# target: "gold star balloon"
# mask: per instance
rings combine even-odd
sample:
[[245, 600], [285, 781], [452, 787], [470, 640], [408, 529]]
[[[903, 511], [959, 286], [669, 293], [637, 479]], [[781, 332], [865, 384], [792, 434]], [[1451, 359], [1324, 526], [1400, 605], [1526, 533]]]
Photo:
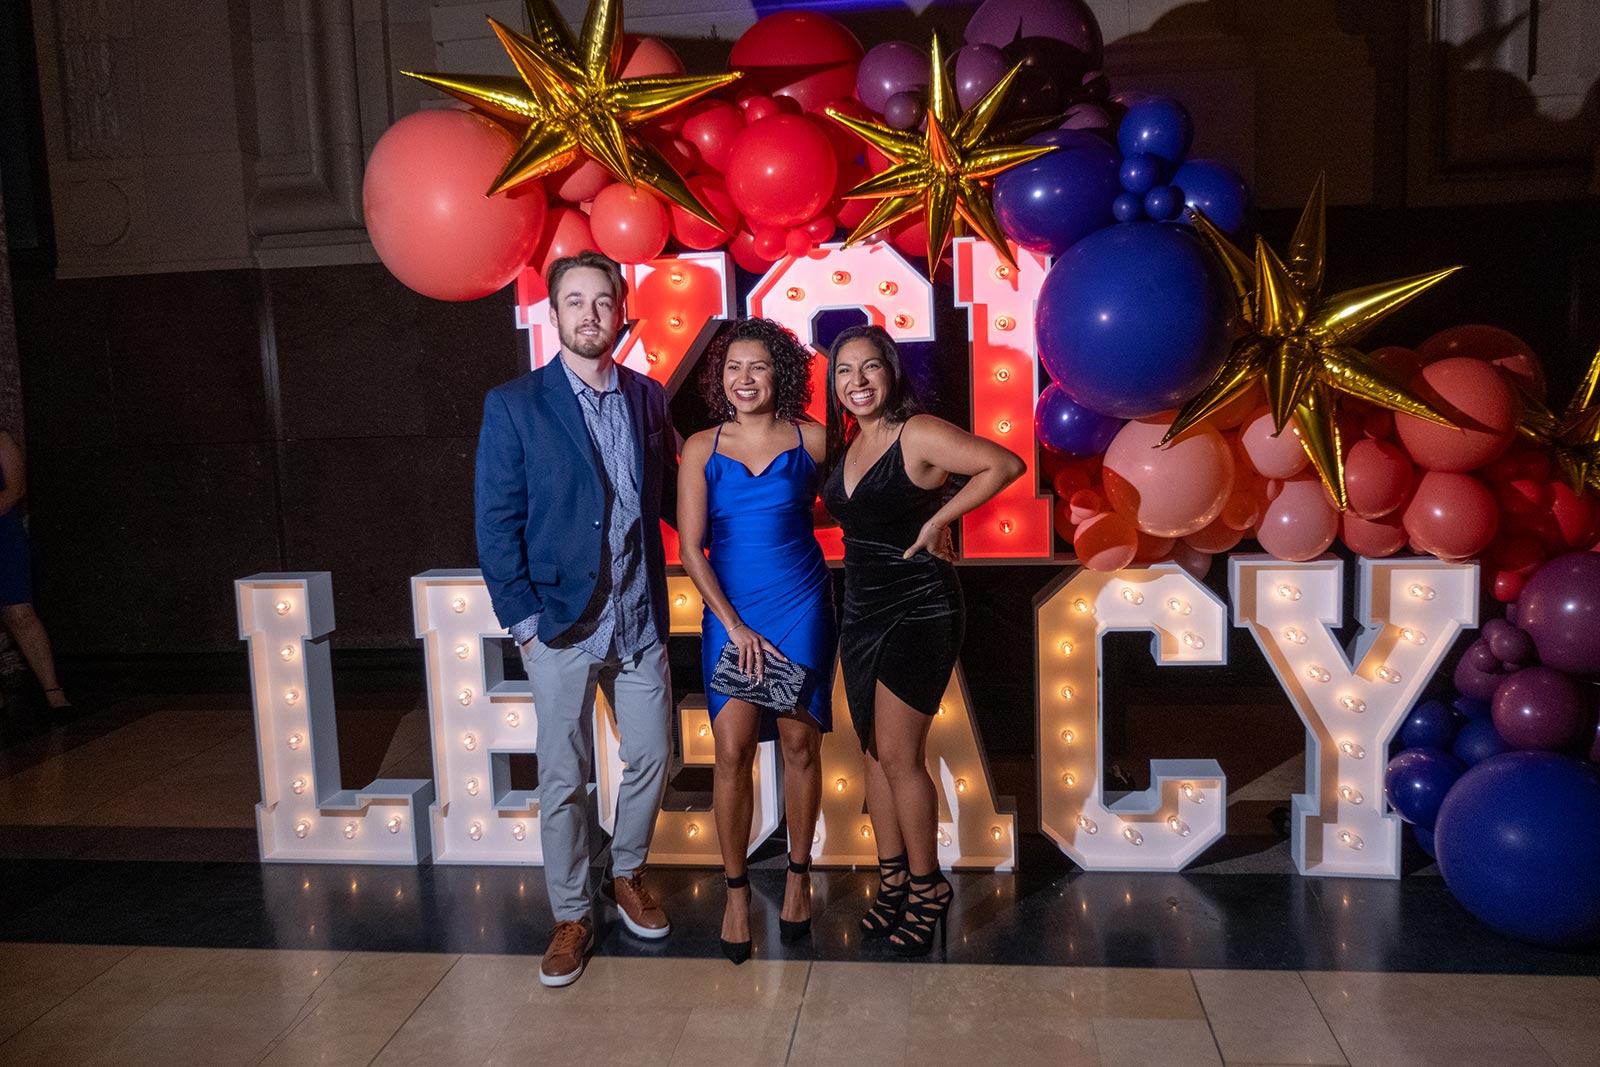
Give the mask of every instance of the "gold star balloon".
[[470, 104], [506, 124], [523, 130], [521, 143], [485, 195], [492, 195], [561, 169], [586, 154], [632, 188], [642, 183], [702, 220], [715, 224], [715, 218], [688, 189], [685, 180], [657, 149], [632, 128], [733, 81], [740, 75], [619, 77], [622, 52], [622, 0], [591, 0], [579, 42], [548, 0], [524, 0], [532, 35], [524, 35], [490, 18], [490, 24], [518, 71], [519, 77], [401, 72]]
[[1541, 399], [1524, 391], [1524, 414], [1518, 430], [1525, 436], [1550, 449], [1556, 468], [1572, 490], [1580, 494], [1586, 489], [1600, 493], [1600, 404], [1595, 404], [1596, 392], [1600, 390], [1600, 352], [1596, 352], [1580, 385], [1561, 415], [1555, 415]]
[[1253, 259], [1229, 240], [1199, 211], [1191, 212], [1196, 230], [1218, 256], [1235, 290], [1246, 331], [1212, 381], [1183, 408], [1161, 443], [1168, 443], [1260, 381], [1265, 384], [1277, 434], [1291, 425], [1338, 509], [1347, 508], [1342, 447], [1336, 419], [1336, 394], [1346, 394], [1391, 410], [1451, 426], [1455, 425], [1388, 374], [1377, 361], [1353, 347], [1376, 323], [1455, 271], [1455, 267], [1324, 296], [1325, 260], [1325, 182], [1320, 174], [1292, 237], [1286, 262], [1257, 236]]
[[849, 199], [875, 199], [879, 201], [845, 241], [849, 245], [921, 210], [927, 225], [929, 274], [933, 272], [949, 244], [958, 216], [1015, 268], [1015, 261], [994, 214], [989, 187], [994, 177], [1013, 166], [1052, 151], [1054, 147], [1007, 143], [1008, 129], [991, 129], [1021, 66], [1013, 67], [972, 109], [962, 114], [950, 81], [936, 34], [931, 47], [931, 74], [925, 131], [902, 131], [826, 109], [829, 117], [853, 131], [892, 160], [892, 166], [843, 194]]

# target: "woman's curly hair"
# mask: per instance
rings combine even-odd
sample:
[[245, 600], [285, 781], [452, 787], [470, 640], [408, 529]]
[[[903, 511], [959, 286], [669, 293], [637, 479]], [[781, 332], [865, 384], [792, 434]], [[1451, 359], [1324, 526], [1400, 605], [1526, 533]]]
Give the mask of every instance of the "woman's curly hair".
[[730, 421], [735, 415], [735, 410], [727, 398], [723, 380], [728, 351], [731, 345], [740, 341], [755, 341], [763, 345], [773, 363], [775, 412], [778, 418], [793, 421], [801, 421], [814, 393], [809, 371], [816, 354], [800, 342], [790, 330], [767, 318], [747, 318], [736, 322], [720, 331], [712, 343], [703, 362], [700, 377], [701, 392], [713, 419], [719, 422]]

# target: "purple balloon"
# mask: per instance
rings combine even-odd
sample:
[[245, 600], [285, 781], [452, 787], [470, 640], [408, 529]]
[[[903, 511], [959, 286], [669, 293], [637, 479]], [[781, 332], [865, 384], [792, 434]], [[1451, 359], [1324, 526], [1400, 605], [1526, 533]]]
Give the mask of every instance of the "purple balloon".
[[1518, 625], [1530, 634], [1542, 664], [1582, 678], [1600, 680], [1600, 554], [1576, 551], [1548, 561], [1529, 578], [1517, 603]]
[[1591, 707], [1583, 686], [1561, 671], [1548, 667], [1530, 667], [1510, 676], [1500, 685], [1493, 699], [1493, 722], [1498, 733], [1513, 749], [1559, 751], [1576, 748], [1591, 729]]
[[1111, 126], [1111, 119], [1105, 108], [1098, 104], [1082, 103], [1071, 105], [1060, 128], [1067, 129], [1104, 130]]
[[1503, 662], [1526, 666], [1535, 662], [1536, 654], [1532, 638], [1526, 631], [1519, 629], [1503, 619], [1493, 619], [1483, 625], [1481, 633], [1495, 656]]
[[919, 94], [907, 91], [894, 94], [888, 100], [883, 110], [885, 123], [893, 129], [902, 130], [917, 129], [921, 124], [925, 114], [925, 107]]
[[1465, 696], [1482, 701], [1492, 700], [1500, 685], [1508, 676], [1500, 667], [1500, 661], [1493, 653], [1486, 640], [1481, 638], [1469, 647], [1454, 671], [1453, 681], [1456, 689]]
[[890, 99], [897, 93], [927, 89], [930, 83], [930, 58], [927, 52], [906, 42], [891, 41], [874, 46], [861, 59], [857, 73], [857, 98], [870, 109], [883, 115]]
[[963, 110], [971, 108], [1006, 74], [1011, 65], [1000, 48], [989, 44], [978, 43], [965, 45], [952, 58], [957, 100]]
[[986, 0], [973, 15], [966, 26], [965, 39], [968, 44], [982, 43], [1004, 48], [1021, 38], [1046, 37], [1066, 44], [1082, 55], [1085, 68], [1098, 68], [1103, 54], [1102, 35], [1097, 21], [1085, 0]]
[[1052, 382], [1042, 392], [1036, 406], [1035, 418], [1037, 437], [1047, 446], [1070, 455], [1085, 457], [1103, 453], [1124, 424], [1122, 420], [1099, 414], [1079, 405], [1058, 385]]

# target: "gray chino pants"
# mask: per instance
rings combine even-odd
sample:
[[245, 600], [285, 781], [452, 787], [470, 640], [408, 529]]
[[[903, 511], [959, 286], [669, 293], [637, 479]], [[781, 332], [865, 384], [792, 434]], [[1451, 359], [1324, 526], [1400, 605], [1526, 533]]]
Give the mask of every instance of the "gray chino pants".
[[600, 659], [579, 648], [552, 648], [535, 639], [521, 652], [533, 694], [536, 716], [541, 838], [548, 895], [556, 921], [588, 918], [591, 908], [588, 874], [590, 852], [587, 786], [591, 780], [594, 755], [594, 711], [596, 686], [602, 687], [616, 715], [624, 770], [619, 791], [611, 850], [614, 875], [627, 877], [643, 866], [665, 790], [670, 756], [671, 687], [666, 643], [659, 641], [629, 659]]

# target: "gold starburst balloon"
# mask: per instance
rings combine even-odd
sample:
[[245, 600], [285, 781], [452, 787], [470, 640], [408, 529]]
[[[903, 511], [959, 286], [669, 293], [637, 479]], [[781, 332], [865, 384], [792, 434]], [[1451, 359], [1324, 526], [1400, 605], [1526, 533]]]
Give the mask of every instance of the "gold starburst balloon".
[[888, 156], [893, 165], [844, 194], [849, 199], [875, 199], [879, 201], [845, 241], [850, 245], [922, 209], [927, 227], [929, 274], [933, 272], [950, 241], [958, 215], [1015, 268], [1015, 261], [994, 214], [989, 187], [994, 177], [1009, 168], [1051, 151], [1053, 147], [1007, 143], [1015, 129], [991, 129], [1021, 66], [1013, 67], [971, 110], [961, 114], [936, 34], [931, 47], [931, 74], [925, 131], [900, 131], [827, 109], [827, 114]]
[[1454, 424], [1388, 374], [1376, 361], [1353, 347], [1375, 324], [1460, 268], [1452, 268], [1323, 296], [1325, 265], [1325, 182], [1320, 174], [1290, 243], [1287, 263], [1257, 236], [1253, 259], [1229, 240], [1199, 211], [1191, 212], [1197, 231], [1219, 257], [1238, 298], [1246, 333], [1237, 340], [1230, 355], [1211, 382], [1183, 408], [1162, 442], [1167, 443], [1260, 381], [1265, 384], [1277, 434], [1291, 425], [1338, 509], [1347, 508], [1342, 447], [1336, 419], [1336, 394], [1347, 394], [1379, 406], [1450, 426]]
[[532, 35], [522, 34], [490, 18], [490, 24], [518, 70], [520, 77], [401, 72], [470, 104], [509, 125], [523, 129], [522, 142], [485, 194], [490, 196], [563, 168], [586, 153], [631, 188], [643, 183], [701, 219], [715, 224], [715, 217], [692, 195], [685, 181], [658, 150], [632, 128], [735, 80], [740, 75], [619, 77], [622, 52], [622, 0], [591, 0], [578, 42], [549, 0], [524, 0]]
[[1580, 385], [1561, 415], [1556, 416], [1542, 400], [1530, 393], [1524, 393], [1524, 414], [1518, 429], [1523, 435], [1550, 449], [1557, 470], [1574, 492], [1581, 493], [1586, 489], [1600, 494], [1600, 404], [1596, 404], [1596, 394], [1600, 389], [1600, 352], [1596, 352]]

